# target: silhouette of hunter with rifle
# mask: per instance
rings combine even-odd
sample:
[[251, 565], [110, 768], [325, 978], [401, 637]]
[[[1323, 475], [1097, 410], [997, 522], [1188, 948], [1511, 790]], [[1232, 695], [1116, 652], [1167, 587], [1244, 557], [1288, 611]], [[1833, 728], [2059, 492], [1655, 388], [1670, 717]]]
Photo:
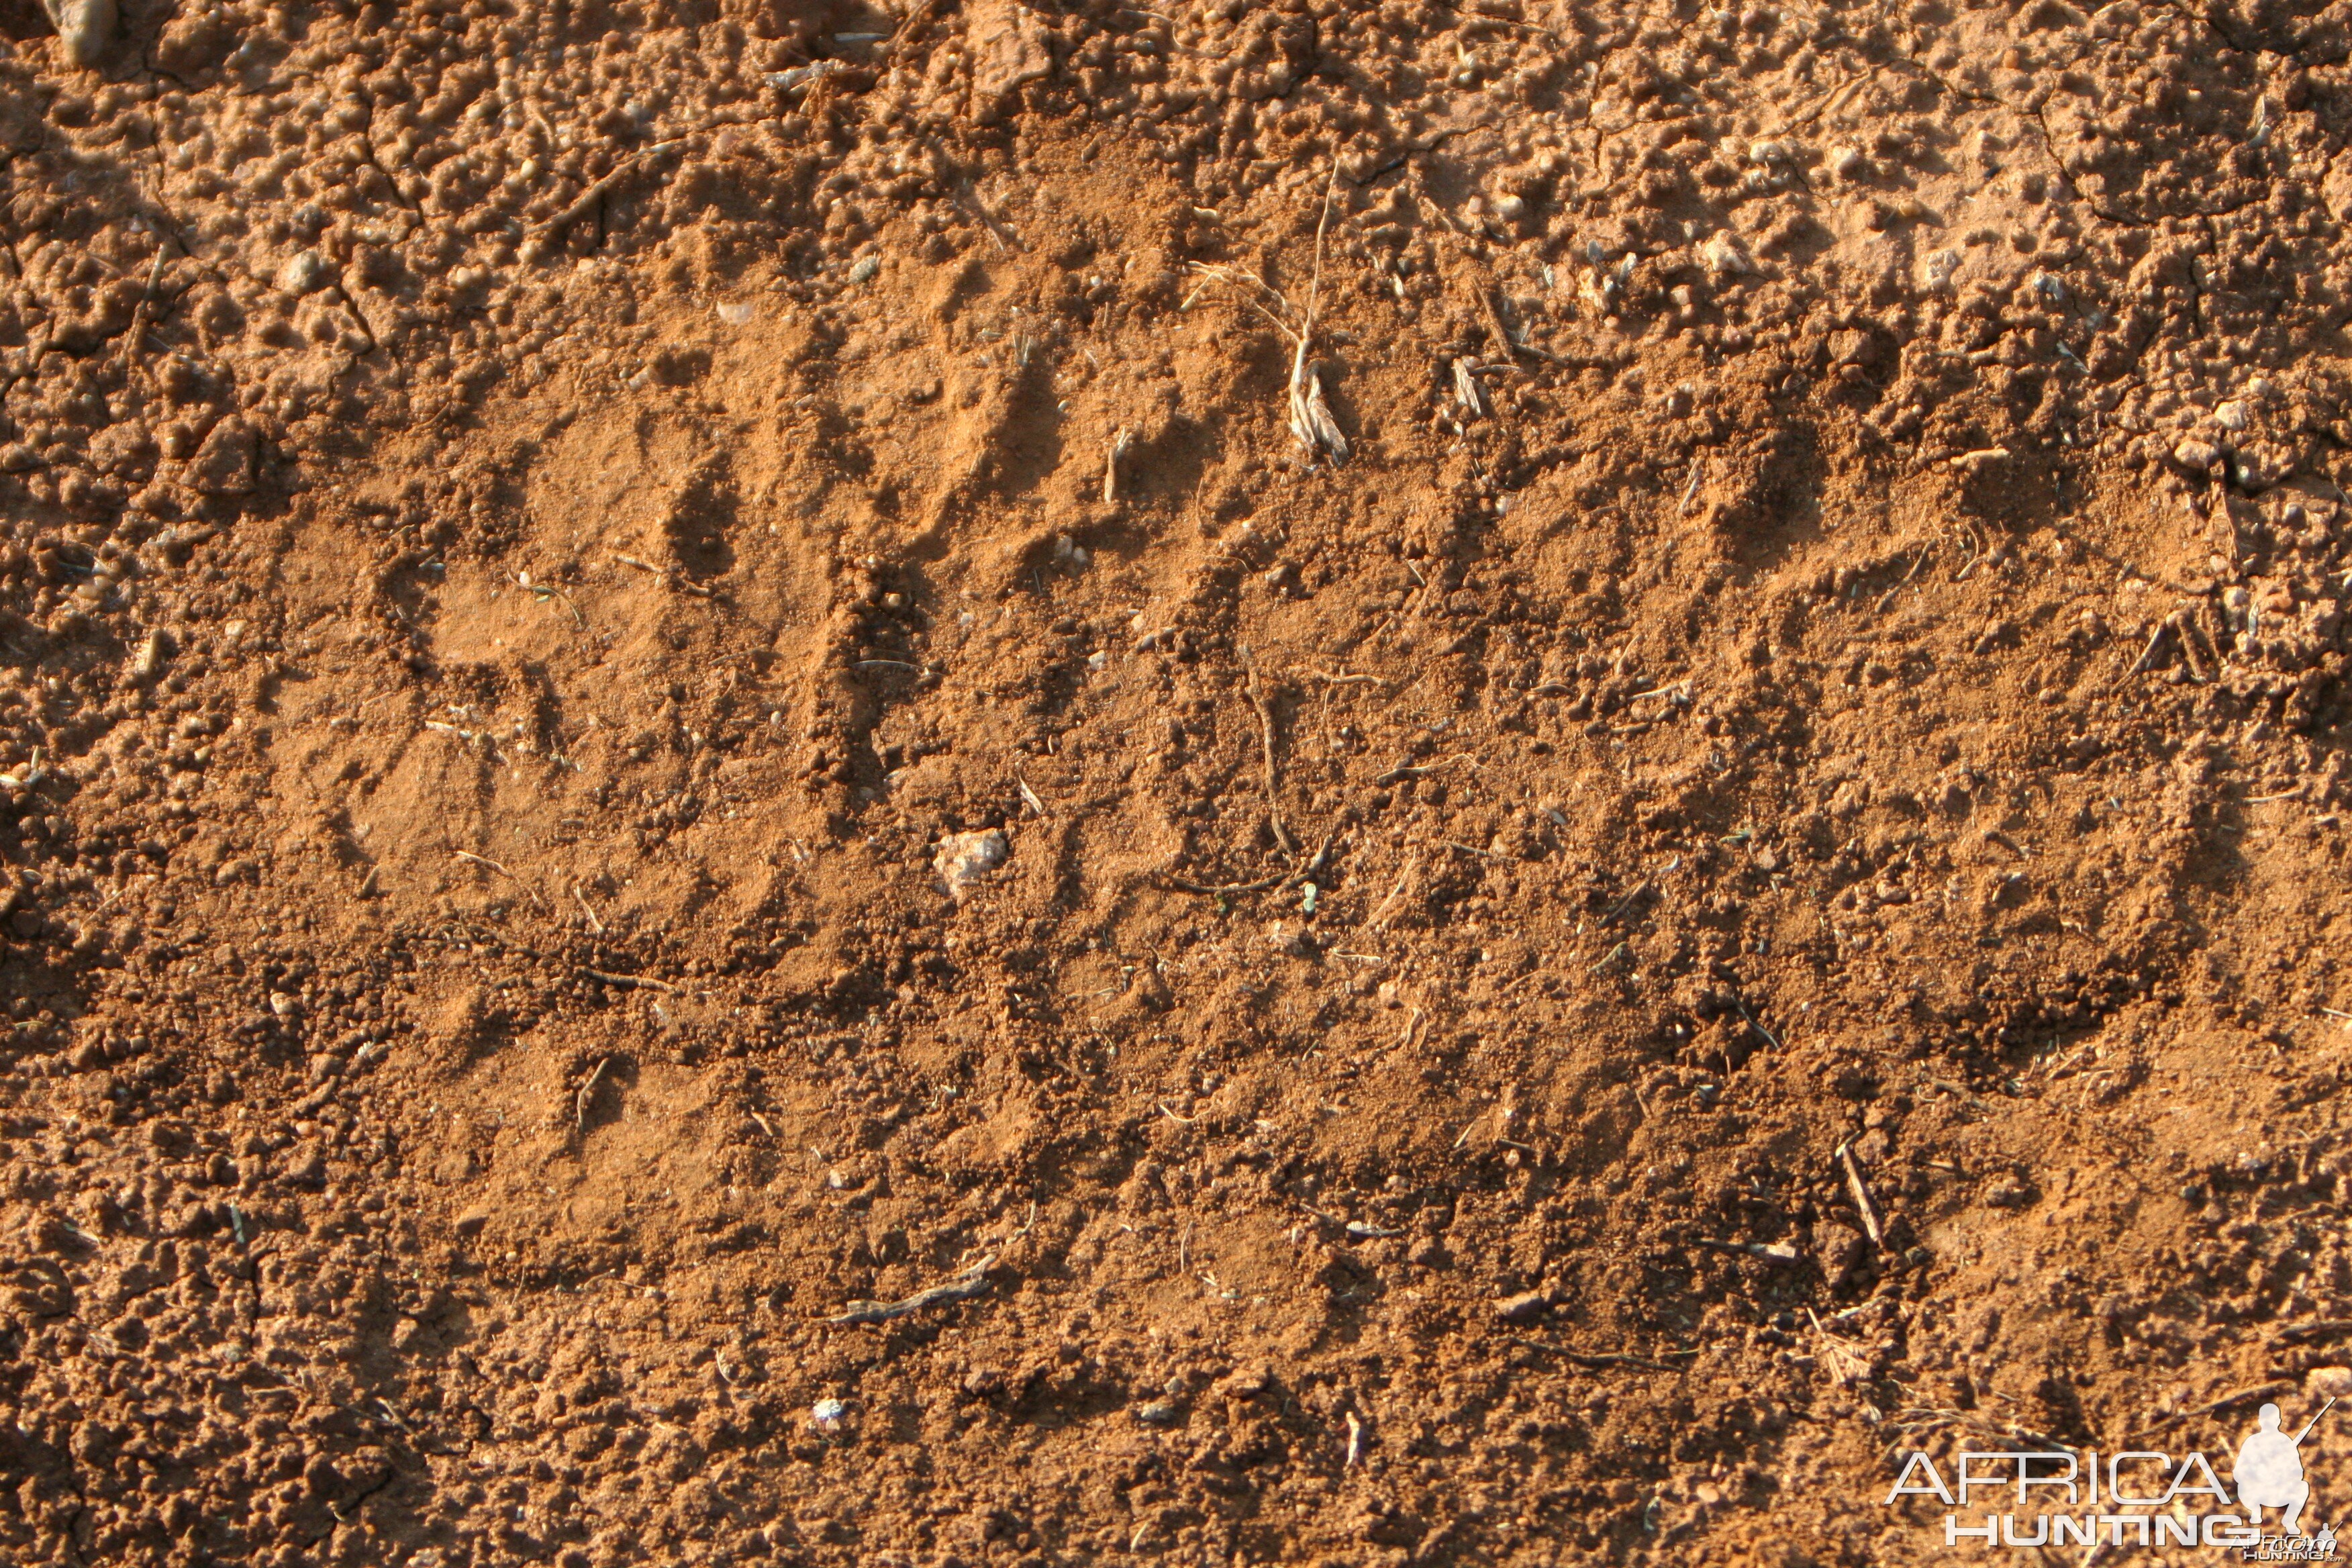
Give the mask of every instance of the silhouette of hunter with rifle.
[[2290, 1535], [2301, 1535], [2300, 1517], [2310, 1493], [2299, 1452], [2299, 1445], [2336, 1401], [2332, 1397], [2292, 1439], [2280, 1431], [2281, 1409], [2274, 1404], [2263, 1404], [2258, 1413], [2258, 1430], [2244, 1440], [2236, 1459], [2233, 1476], [2249, 1524], [2259, 1527], [2263, 1508], [2284, 1508], [2283, 1531]]

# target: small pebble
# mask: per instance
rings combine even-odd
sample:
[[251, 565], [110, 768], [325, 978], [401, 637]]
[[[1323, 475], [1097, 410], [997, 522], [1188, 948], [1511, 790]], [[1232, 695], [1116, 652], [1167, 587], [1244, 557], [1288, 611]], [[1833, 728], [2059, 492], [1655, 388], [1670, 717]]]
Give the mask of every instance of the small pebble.
[[1497, 1316], [1506, 1321], [1517, 1323], [1530, 1321], [1546, 1311], [1551, 1304], [1548, 1294], [1537, 1289], [1497, 1300], [1495, 1310]]
[[941, 840], [933, 864], [943, 890], [960, 899], [969, 889], [1006, 861], [1010, 854], [1010, 840], [1001, 828], [950, 835]]
[[1711, 272], [1721, 275], [1755, 273], [1757, 268], [1752, 259], [1728, 233], [1718, 231], [1706, 241], [1701, 249], [1701, 258]]
[[324, 258], [315, 251], [304, 250], [291, 257], [279, 269], [276, 280], [278, 288], [287, 293], [298, 296], [307, 295], [324, 286], [331, 279], [331, 268]]
[[849, 1417], [849, 1405], [839, 1398], [827, 1397], [815, 1402], [810, 1408], [810, 1426], [820, 1435], [835, 1436], [846, 1429]]
[[874, 278], [878, 271], [880, 264], [879, 256], [868, 255], [856, 261], [848, 271], [848, 281], [853, 284], [863, 284]]
[[116, 0], [49, 0], [48, 7], [55, 21], [65, 60], [69, 65], [82, 69], [98, 67], [117, 26], [118, 12]]
[[2305, 1393], [2315, 1395], [2339, 1398], [2352, 1395], [2352, 1369], [2342, 1366], [2315, 1367], [2304, 1375]]

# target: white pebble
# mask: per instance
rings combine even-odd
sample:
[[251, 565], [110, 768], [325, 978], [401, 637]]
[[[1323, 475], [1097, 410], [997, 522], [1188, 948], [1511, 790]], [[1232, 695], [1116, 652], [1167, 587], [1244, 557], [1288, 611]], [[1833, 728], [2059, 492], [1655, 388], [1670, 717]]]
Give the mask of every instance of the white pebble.
[[856, 261], [849, 269], [848, 281], [853, 284], [863, 284], [876, 276], [879, 269], [880, 262], [878, 256], [869, 255]]
[[752, 321], [754, 312], [751, 304], [736, 301], [726, 301], [716, 305], [716, 312], [721, 320], [730, 325], [739, 326], [747, 325]]
[[278, 288], [287, 293], [298, 296], [306, 295], [322, 287], [330, 280], [331, 269], [329, 263], [316, 251], [305, 250], [293, 255], [279, 269], [276, 280]]
[[816, 1401], [810, 1409], [810, 1424], [816, 1432], [826, 1436], [837, 1435], [847, 1426], [849, 1408], [846, 1403], [837, 1398], [828, 1397]]
[[1757, 268], [1752, 259], [1727, 232], [1718, 231], [1706, 242], [1701, 250], [1701, 258], [1711, 272], [1720, 275], [1754, 273]]
[[66, 63], [81, 69], [97, 68], [117, 26], [117, 0], [45, 0], [58, 32]]
[[950, 835], [942, 839], [933, 863], [942, 889], [958, 899], [1009, 858], [1011, 843], [1001, 828]]

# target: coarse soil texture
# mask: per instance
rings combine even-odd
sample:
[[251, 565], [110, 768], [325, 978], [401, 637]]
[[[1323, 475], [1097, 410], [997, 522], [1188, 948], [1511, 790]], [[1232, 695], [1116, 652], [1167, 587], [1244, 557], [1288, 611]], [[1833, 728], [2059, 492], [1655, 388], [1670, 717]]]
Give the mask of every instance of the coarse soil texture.
[[[2347, 741], [2352, 10], [2282, 0], [1891, 5], [1529, 0], [914, 0], [910, 5], [5, 0], [0, 118], [0, 1560], [36, 1565], [1222, 1564], [1908, 1563], [1940, 1549], [1940, 1510], [1885, 1506], [1900, 1453], [2057, 1444], [2231, 1453], [2263, 1397], [2303, 1415], [2352, 1384], [2344, 1160]], [[2338, 1420], [2305, 1443], [2316, 1521], [2346, 1517], [2352, 1436]]]

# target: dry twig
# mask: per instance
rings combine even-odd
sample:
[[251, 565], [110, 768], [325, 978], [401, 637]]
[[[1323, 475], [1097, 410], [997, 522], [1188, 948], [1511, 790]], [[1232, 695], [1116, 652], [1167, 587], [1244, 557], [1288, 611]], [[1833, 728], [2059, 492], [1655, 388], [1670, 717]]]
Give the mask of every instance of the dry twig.
[[2219, 1414], [2229, 1409], [2294, 1390], [2298, 1385], [2291, 1380], [2273, 1380], [2235, 1390], [2202, 1405], [2177, 1412], [2155, 1424], [2159, 1428], [2179, 1422]]
[[650, 977], [625, 975], [590, 969], [584, 972], [591, 977], [605, 984], [628, 988], [650, 989], [674, 994], [682, 994], [677, 986]]
[[636, 155], [625, 159], [607, 174], [590, 184], [572, 202], [542, 225], [542, 236], [551, 241], [560, 240], [572, 225], [587, 216], [623, 183], [654, 160], [683, 145], [685, 137], [654, 143]]
[[1308, 306], [1297, 339], [1289, 391], [1290, 424], [1294, 436], [1313, 454], [1318, 447], [1330, 452], [1336, 462], [1346, 463], [1349, 455], [1349, 443], [1331, 415], [1318, 375], [1307, 359], [1318, 309], [1324, 244], [1338, 168], [1335, 159], [1328, 174], [1317, 231], [1315, 266]]
[[2151, 634], [2138, 658], [2117, 680], [2118, 685], [2150, 667], [2150, 662], [2165, 640], [2172, 632], [2172, 626], [2168, 620], [2159, 622]]
[[1490, 414], [1491, 408], [1486, 394], [1470, 361], [1465, 358], [1457, 358], [1453, 362], [1452, 372], [1456, 403], [1467, 417], [1483, 418]]
[[1702, 455], [1694, 458], [1689, 477], [1677, 507], [1675, 515], [1680, 518], [1688, 512], [1704, 477], [1706, 465]]
[[934, 1307], [966, 1300], [984, 1293], [990, 1285], [985, 1273], [996, 1262], [993, 1254], [984, 1258], [954, 1279], [919, 1290], [898, 1301], [887, 1303], [870, 1300], [856, 1300], [847, 1303], [844, 1311], [824, 1320], [832, 1324], [855, 1325], [883, 1323]]
[[1829, 1331], [1816, 1312], [1809, 1306], [1806, 1310], [1820, 1342], [1832, 1379], [1841, 1385], [1851, 1386], [1866, 1380], [1870, 1370], [1868, 1359], [1850, 1342]]
[[1107, 505], [1116, 504], [1118, 469], [1118, 464], [1131, 446], [1131, 436], [1128, 426], [1118, 427], [1108, 450], [1101, 500]]
[[1276, 839], [1286, 854], [1296, 856], [1298, 848], [1283, 821], [1278, 795], [1275, 755], [1275, 726], [1271, 705], [1260, 686], [1255, 663], [1246, 645], [1238, 649], [1245, 670], [1245, 689], [1257, 711], [1261, 731], [1264, 782], [1272, 827]]
[[1373, 782], [1377, 787], [1386, 787], [1408, 779], [1416, 779], [1437, 772], [1465, 759], [1462, 754], [1444, 758], [1424, 764], [1403, 764], [1378, 775]]
[[1855, 1204], [1867, 1236], [1874, 1247], [1883, 1251], [1885, 1247], [1885, 1231], [1877, 1205], [1849, 1143], [1840, 1143], [1835, 1155], [1841, 1163], [1850, 1193]]
[[601, 1059], [575, 1097], [575, 1130], [584, 1132], [587, 1117], [596, 1090], [605, 1077], [615, 1058], [608, 1055]]

